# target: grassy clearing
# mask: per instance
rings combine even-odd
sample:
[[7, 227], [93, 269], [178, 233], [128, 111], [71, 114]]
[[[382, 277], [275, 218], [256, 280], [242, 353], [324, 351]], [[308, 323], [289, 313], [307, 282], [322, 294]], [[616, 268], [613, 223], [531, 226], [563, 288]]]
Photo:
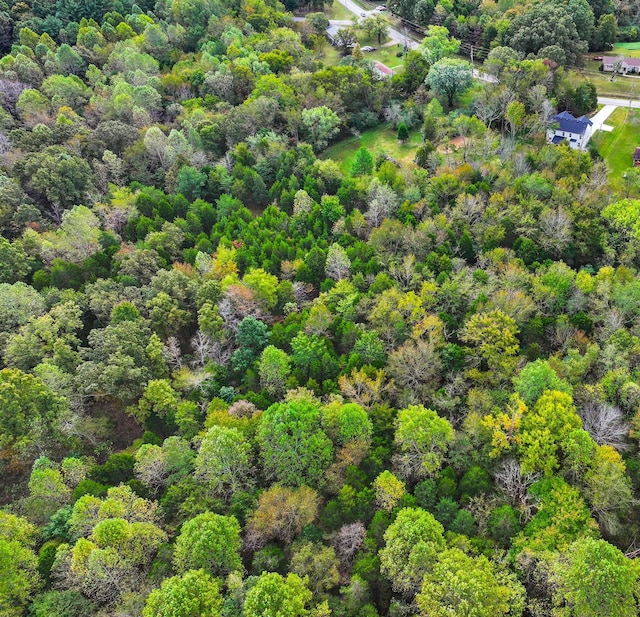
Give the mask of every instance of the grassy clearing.
[[[371, 45], [379, 48], [374, 52], [363, 52], [364, 58], [368, 60], [381, 62], [392, 69], [399, 70], [403, 68], [404, 57], [397, 57], [397, 52], [400, 48], [396, 46], [382, 47], [378, 47], [377, 39], [365, 38], [363, 37], [358, 39], [361, 46]], [[325, 65], [330, 66], [338, 65], [343, 57], [337, 48], [327, 44], [323, 49], [321, 54], [318, 57]]]
[[323, 48], [321, 53], [317, 57], [318, 60], [322, 61], [324, 65], [329, 66], [334, 66], [339, 64], [343, 56], [337, 48], [332, 46], [327, 43]]
[[334, 2], [330, 7], [325, 9], [324, 13], [329, 20], [350, 20], [353, 15], [353, 13], [347, 9], [339, 2]]
[[640, 110], [619, 107], [615, 110], [606, 123], [615, 127], [611, 133], [599, 132], [592, 138], [609, 169], [611, 181], [619, 190], [623, 188], [623, 175], [632, 165], [633, 154], [636, 147], [640, 146]]
[[613, 46], [613, 51], [609, 53], [613, 55], [619, 54], [620, 55], [625, 55], [629, 57], [640, 57], [640, 42], [629, 42], [625, 43], [618, 43]]
[[380, 48], [374, 52], [365, 53], [365, 58], [374, 61], [378, 61], [391, 68], [402, 67], [404, 61], [402, 57], [396, 57], [396, 52], [402, 49], [394, 46], [390, 46], [392, 47]]
[[474, 79], [472, 87], [459, 97], [455, 106], [464, 110], [470, 108], [474, 100], [478, 95], [483, 88], [483, 82]]
[[339, 142], [330, 147], [322, 154], [322, 158], [334, 160], [344, 172], [349, 172], [350, 166], [356, 151], [361, 147], [366, 147], [375, 157], [379, 154], [383, 153], [403, 163], [409, 163], [413, 162], [417, 148], [422, 144], [420, 129], [415, 129], [411, 131], [409, 140], [404, 144], [397, 140], [396, 132], [390, 123], [383, 123], [364, 132], [359, 136], [350, 137]]
[[381, 47], [390, 41], [388, 38], [383, 40], [382, 43], [378, 43], [377, 37], [366, 37], [363, 32], [358, 32], [358, 41], [361, 47], [368, 46], [373, 46], [379, 48], [374, 52], [364, 52], [364, 58], [375, 61], [379, 61], [391, 68], [403, 65], [403, 57], [396, 57], [396, 53], [402, 50], [402, 47], [398, 45], [391, 45], [387, 47]]
[[[382, 48], [374, 52], [364, 53], [364, 59], [372, 61], [377, 61], [381, 62], [387, 66], [396, 70], [401, 70], [403, 67], [403, 58], [397, 58], [395, 55], [395, 48]], [[316, 58], [321, 61], [327, 66], [334, 66], [339, 64], [343, 57], [339, 50], [334, 47], [327, 45]]]

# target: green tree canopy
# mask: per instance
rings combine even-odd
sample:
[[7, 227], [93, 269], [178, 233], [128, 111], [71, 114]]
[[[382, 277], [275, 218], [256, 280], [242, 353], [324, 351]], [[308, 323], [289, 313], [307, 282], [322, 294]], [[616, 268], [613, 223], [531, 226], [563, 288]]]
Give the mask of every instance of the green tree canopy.
[[253, 467], [252, 462], [252, 448], [245, 436], [236, 428], [217, 426], [213, 426], [204, 435], [195, 462], [195, 477], [207, 483], [214, 495], [230, 496], [239, 490], [250, 488]]
[[304, 484], [316, 487], [322, 483], [324, 472], [331, 463], [333, 452], [332, 444], [320, 426], [321, 415], [319, 405], [310, 399], [299, 399], [272, 405], [262, 415], [258, 432], [258, 439], [261, 456], [267, 476], [289, 486], [298, 486]]
[[575, 65], [582, 63], [582, 54], [586, 53], [588, 46], [588, 40], [581, 39], [573, 15], [569, 8], [552, 2], [546, 2], [532, 5], [512, 21], [509, 28], [508, 41], [511, 47], [526, 54], [535, 53], [548, 46], [557, 46], [565, 51], [568, 63]]
[[244, 605], [244, 614], [248, 617], [303, 617], [309, 613], [307, 606], [312, 598], [312, 593], [305, 585], [304, 581], [296, 574], [291, 573], [284, 577], [276, 573], [269, 573], [263, 572], [255, 584], [247, 593]]
[[351, 164], [351, 174], [354, 176], [370, 175], [372, 173], [374, 165], [374, 161], [373, 157], [366, 147], [360, 147], [357, 151]]
[[407, 479], [421, 478], [437, 471], [441, 466], [448, 448], [454, 437], [454, 430], [446, 419], [439, 417], [437, 413], [420, 405], [415, 405], [399, 411], [396, 422], [395, 443], [398, 450], [396, 461], [401, 476]]
[[176, 546], [173, 558], [174, 567], [181, 573], [191, 570], [201, 569], [215, 576], [224, 576], [230, 572], [242, 569], [242, 563], [239, 555], [241, 544], [239, 524], [234, 516], [224, 516], [212, 513], [206, 512], [191, 519], [184, 524], [176, 542]]
[[57, 423], [68, 411], [67, 401], [47, 387], [40, 379], [16, 369], [2, 369], [0, 373], [0, 400], [2, 404], [0, 408], [0, 450], [4, 451], [3, 459], [27, 462], [35, 458], [35, 450], [52, 446], [51, 440], [56, 436]]
[[443, 26], [430, 25], [427, 29], [426, 35], [420, 44], [418, 49], [430, 65], [433, 65], [442, 59], [456, 54], [460, 47], [460, 41], [450, 36], [448, 29]]
[[418, 591], [424, 575], [432, 569], [438, 554], [445, 546], [443, 534], [444, 530], [441, 524], [428, 512], [419, 508], [404, 508], [398, 514], [394, 522], [389, 526], [384, 535], [385, 546], [379, 552], [382, 574], [388, 578], [395, 590], [407, 594], [412, 594]]
[[525, 589], [514, 576], [492, 563], [485, 556], [473, 557], [469, 556], [459, 549], [453, 547], [440, 554], [432, 570], [427, 573], [422, 584], [421, 592], [417, 597], [417, 603], [421, 614], [430, 617], [447, 617], [451, 615], [458, 617], [499, 617], [503, 616], [518, 617], [523, 613], [525, 602]]
[[330, 140], [339, 133], [341, 121], [338, 115], [326, 105], [302, 110], [302, 124], [310, 143], [316, 151], [320, 151], [326, 148]]
[[143, 617], [215, 617], [219, 617], [222, 613], [223, 600], [220, 594], [218, 582], [203, 570], [189, 570], [182, 576], [176, 576], [165, 579], [160, 588], [152, 591], [147, 600], [142, 613]]
[[564, 555], [558, 557], [553, 568], [553, 578], [557, 586], [554, 596], [554, 601], [562, 615], [569, 617], [598, 617], [602, 615], [609, 615], [613, 617], [631, 617], [638, 614], [637, 587], [640, 571], [636, 562], [627, 558], [621, 551], [604, 540], [589, 538], [582, 538], [575, 541]]
[[522, 467], [525, 472], [542, 471], [547, 474], [552, 473], [559, 466], [559, 451], [566, 436], [574, 429], [581, 428], [582, 423], [576, 412], [571, 396], [567, 393], [556, 391], [546, 391], [540, 397], [534, 407], [523, 415], [520, 427], [520, 446]]
[[437, 93], [445, 99], [449, 107], [452, 107], [457, 97], [471, 87], [473, 76], [473, 70], [470, 63], [463, 60], [452, 58], [444, 58], [433, 64], [426, 78], [425, 83]]
[[559, 378], [557, 374], [546, 360], [539, 359], [526, 365], [513, 380], [514, 385], [517, 393], [527, 405], [533, 405], [543, 393], [546, 390], [553, 390], [563, 392], [571, 395], [573, 390], [570, 384]]

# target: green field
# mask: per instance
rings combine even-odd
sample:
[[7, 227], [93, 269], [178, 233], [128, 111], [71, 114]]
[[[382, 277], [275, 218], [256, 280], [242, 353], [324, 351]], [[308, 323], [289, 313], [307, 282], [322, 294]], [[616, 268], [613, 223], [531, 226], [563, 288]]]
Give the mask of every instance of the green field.
[[339, 2], [334, 2], [330, 7], [325, 9], [324, 13], [329, 20], [350, 20], [353, 15], [353, 13], [347, 9]]
[[374, 156], [383, 153], [403, 163], [409, 163], [413, 161], [417, 148], [423, 143], [419, 128], [411, 131], [410, 138], [404, 145], [397, 140], [396, 132], [389, 123], [383, 123], [378, 126], [364, 132], [359, 136], [350, 137], [339, 142], [330, 147], [322, 154], [322, 158], [335, 160], [344, 172], [348, 172], [353, 158], [357, 150], [361, 147], [367, 147]]
[[612, 55], [617, 54], [633, 57], [640, 57], [640, 42], [629, 42], [627, 43], [618, 43], [613, 46], [613, 51], [608, 53]]
[[600, 132], [593, 137], [593, 141], [605, 161], [610, 172], [610, 180], [619, 190], [623, 188], [623, 175], [632, 165], [632, 158], [636, 147], [640, 146], [640, 109], [617, 108], [611, 116], [607, 119], [606, 124], [614, 126], [612, 133]]
[[[371, 61], [378, 61], [397, 71], [403, 69], [404, 58], [396, 56], [398, 49], [396, 46], [382, 47], [377, 46], [377, 40], [363, 38], [358, 41], [362, 47], [368, 45], [379, 47], [376, 51], [372, 52], [363, 52], [364, 58]], [[339, 64], [343, 57], [339, 50], [331, 45], [327, 44], [316, 58], [323, 62], [326, 66], [333, 66]]]
[[[374, 52], [365, 52], [364, 56], [367, 60], [378, 61], [393, 69], [402, 68], [404, 59], [396, 56], [397, 51], [402, 49], [395, 46], [379, 48]], [[370, 44], [374, 46], [377, 46], [375, 42], [371, 43], [364, 43], [364, 45]]]
[[[378, 61], [395, 70], [398, 71], [403, 69], [403, 58], [396, 57], [395, 48], [382, 48], [370, 53], [364, 53], [364, 59], [372, 61]], [[322, 51], [316, 58], [328, 66], [334, 66], [339, 64], [343, 57], [339, 50], [327, 44]]]
[[343, 56], [336, 47], [334, 47], [327, 43], [324, 47], [321, 53], [316, 56], [316, 58], [321, 61], [327, 66], [334, 66], [339, 64]]
[[480, 80], [474, 80], [472, 87], [463, 94], [458, 97], [455, 107], [463, 109], [463, 110], [470, 107], [476, 97], [483, 88], [483, 84]]

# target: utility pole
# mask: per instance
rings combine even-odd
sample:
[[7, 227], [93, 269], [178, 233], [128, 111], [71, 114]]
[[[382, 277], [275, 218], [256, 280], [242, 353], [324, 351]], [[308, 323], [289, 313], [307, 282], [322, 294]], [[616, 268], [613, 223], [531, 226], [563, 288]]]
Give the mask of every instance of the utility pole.
[[623, 173], [623, 178], [625, 181], [626, 195], [626, 199], [630, 198], [629, 197], [629, 184], [630, 178], [626, 172]]
[[406, 29], [406, 25], [404, 21], [402, 21], [403, 30], [404, 42], [404, 57], [406, 58], [407, 53], [408, 51], [407, 34]]

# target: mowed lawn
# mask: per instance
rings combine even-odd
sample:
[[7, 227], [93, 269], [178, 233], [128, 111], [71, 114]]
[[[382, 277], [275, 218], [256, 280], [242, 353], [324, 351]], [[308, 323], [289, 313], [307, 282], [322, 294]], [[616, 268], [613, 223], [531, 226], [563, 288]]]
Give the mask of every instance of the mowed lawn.
[[[404, 56], [397, 57], [397, 53], [403, 49], [397, 45], [383, 46], [388, 40], [383, 41], [382, 45], [379, 45], [376, 37], [366, 37], [362, 32], [358, 32], [358, 42], [361, 47], [368, 46], [372, 46], [378, 48], [373, 52], [363, 52], [364, 58], [371, 61], [378, 61], [397, 71], [403, 70]], [[338, 65], [343, 57], [339, 50], [327, 43], [322, 52], [318, 57], [326, 66]]]
[[[403, 63], [405, 59], [396, 57], [396, 50], [394, 46], [393, 48], [381, 48], [373, 52], [363, 52], [363, 55], [366, 60], [381, 62], [396, 72], [402, 71], [404, 68]], [[339, 64], [343, 57], [341, 53], [337, 48], [332, 46], [327, 43], [323, 48], [322, 52], [317, 55], [317, 59], [321, 61], [327, 66], [335, 66]]]
[[322, 154], [322, 158], [335, 160], [344, 172], [349, 172], [351, 163], [357, 150], [361, 147], [366, 147], [375, 158], [381, 152], [403, 163], [413, 163], [416, 151], [421, 144], [422, 140], [419, 128], [412, 130], [408, 141], [404, 144], [397, 140], [397, 133], [390, 124], [386, 122], [364, 132], [359, 136], [350, 137], [331, 146]]
[[633, 154], [636, 147], [640, 147], [640, 109], [631, 109], [618, 107], [605, 123], [615, 127], [611, 133], [599, 132], [593, 137], [593, 141], [605, 161], [610, 172], [610, 180], [619, 189], [623, 189], [623, 174], [632, 166]]
[[321, 61], [322, 61], [325, 66], [335, 66], [339, 64], [343, 56], [340, 52], [336, 47], [332, 46], [327, 42], [322, 49], [322, 52], [317, 55], [316, 58]]
[[341, 3], [336, 1], [329, 8], [325, 8], [324, 12], [326, 16], [329, 20], [350, 20], [353, 15], [353, 13], [347, 9]]
[[618, 43], [613, 46], [613, 50], [611, 52], [607, 52], [607, 55], [624, 55], [630, 57], [640, 57], [640, 42], [627, 42], [625, 43]]
[[376, 60], [397, 71], [403, 68], [404, 58], [396, 55], [402, 48], [395, 45], [386, 47], [378, 47], [377, 41], [366, 43], [361, 43], [361, 46], [371, 45], [379, 48], [373, 52], [364, 52], [364, 57], [375, 62]]
[[483, 84], [481, 81], [474, 79], [473, 84], [469, 89], [459, 96], [454, 104], [458, 108], [469, 111], [469, 113], [473, 112], [471, 108], [474, 101], [483, 89]]

